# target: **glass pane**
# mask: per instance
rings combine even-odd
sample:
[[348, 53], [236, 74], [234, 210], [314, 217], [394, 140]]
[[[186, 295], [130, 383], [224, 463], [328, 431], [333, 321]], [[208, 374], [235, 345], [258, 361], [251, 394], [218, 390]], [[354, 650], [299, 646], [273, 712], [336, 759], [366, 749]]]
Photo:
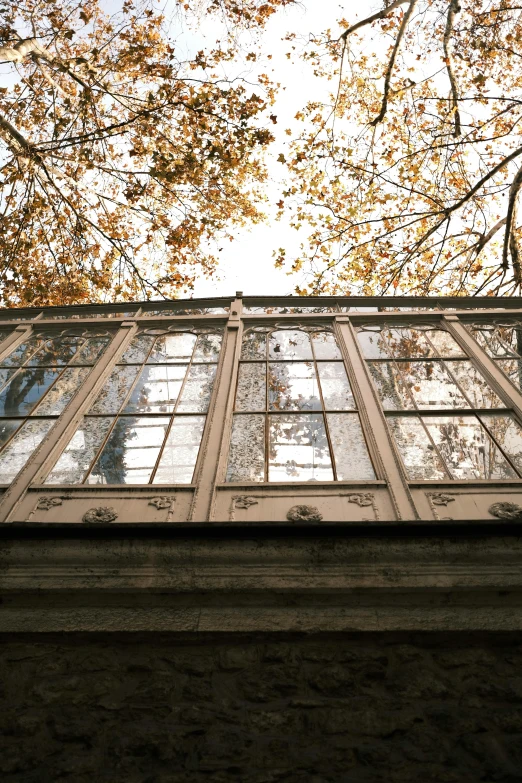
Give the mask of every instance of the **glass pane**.
[[381, 400], [382, 405], [385, 410], [389, 410], [414, 409], [414, 405], [409, 395], [403, 380], [396, 367], [392, 362], [368, 362], [368, 366], [373, 380]]
[[522, 428], [509, 414], [480, 414], [479, 417], [484, 424], [504, 451], [511, 459], [518, 470], [522, 472]]
[[65, 336], [46, 340], [37, 352], [33, 355], [28, 363], [28, 366], [47, 366], [67, 364], [76, 354], [77, 350], [82, 346], [84, 339], [80, 337]]
[[265, 429], [265, 420], [264, 415], [254, 414], [234, 415], [231, 438], [226, 482], [251, 481], [260, 482], [264, 481]]
[[522, 360], [512, 359], [501, 359], [496, 361], [497, 365], [499, 366], [511, 381], [519, 390], [522, 390]]
[[90, 372], [91, 368], [87, 367], [74, 368], [70, 367], [65, 369], [61, 376], [47, 394], [40, 404], [34, 409], [34, 414], [41, 415], [59, 415], [69, 403], [76, 393]]
[[86, 417], [77, 430], [44, 483], [49, 484], [77, 484], [82, 482], [104, 439], [113, 421], [113, 418], [105, 417], [90, 418]]
[[159, 463], [158, 469], [153, 480], [153, 484], [191, 483], [198, 454], [206, 418], [205, 416], [186, 416], [175, 418]]
[[469, 405], [447, 372], [441, 362], [437, 361], [401, 363], [400, 370], [404, 380], [417, 406], [422, 409], [429, 408], [448, 408], [469, 407]]
[[412, 328], [404, 327], [402, 328], [388, 328], [383, 330], [383, 334], [391, 351], [392, 355], [396, 358], [428, 357], [433, 355], [433, 351], [426, 338], [423, 332]]
[[147, 363], [185, 363], [189, 361], [192, 355], [193, 349], [197, 339], [195, 335], [188, 333], [177, 333], [158, 337]]
[[0, 416], [22, 416], [30, 413], [62, 371], [61, 368], [46, 369], [42, 368], [23, 369], [14, 376], [0, 394]]
[[357, 335], [364, 357], [369, 359], [390, 358], [390, 352], [387, 347], [386, 343], [382, 336], [380, 329], [373, 329], [371, 330], [358, 331]]
[[443, 465], [435, 449], [421, 423], [416, 417], [410, 417], [386, 416], [387, 422], [392, 433], [399, 453], [405, 466], [409, 480], [428, 480], [443, 479], [448, 477]]
[[269, 481], [275, 482], [310, 481], [332, 481], [333, 477], [329, 448], [322, 414], [291, 414], [269, 416]]
[[216, 362], [218, 361], [222, 340], [222, 335], [218, 334], [211, 334], [209, 335], [200, 335], [198, 338], [197, 344], [193, 359], [194, 362]]
[[[511, 330], [505, 328], [500, 330], [492, 326], [482, 325], [474, 327], [473, 325], [466, 326], [472, 333], [474, 338], [489, 356], [505, 356], [514, 355], [514, 351], [510, 348], [511, 334], [507, 333]], [[508, 339], [503, 341], [502, 336]]]
[[348, 410], [356, 408], [355, 403], [351, 389], [344, 366], [342, 362], [318, 362], [317, 366], [319, 375], [324, 403], [326, 410]]
[[441, 330], [427, 330], [425, 333], [430, 340], [438, 354], [442, 357], [461, 356], [465, 355], [465, 352], [448, 332]]
[[35, 338], [32, 338], [22, 343], [5, 358], [1, 362], [2, 366], [20, 366], [25, 363], [30, 356], [35, 352], [41, 342]]
[[453, 477], [457, 479], [505, 479], [518, 477], [515, 472], [502, 455], [476, 417], [471, 415], [465, 416], [422, 417], [433, 439], [437, 445]]
[[155, 337], [151, 335], [142, 335], [135, 336], [119, 361], [125, 364], [141, 364], [145, 362], [149, 352], [154, 342]]
[[266, 363], [249, 363], [247, 364], [240, 364], [236, 397], [236, 410], [241, 411], [254, 411], [265, 410], [266, 406]]
[[269, 357], [272, 359], [294, 359], [313, 359], [309, 335], [304, 332], [296, 330], [280, 330], [271, 333], [269, 341]]
[[496, 332], [500, 341], [505, 345], [507, 350], [518, 355], [522, 355], [522, 327], [519, 323], [512, 326], [503, 327], [501, 326], [497, 327]]
[[452, 361], [447, 363], [447, 367], [456, 378], [461, 387], [470, 401], [472, 407], [479, 408], [505, 408], [504, 404], [488, 384], [485, 379], [470, 361]]
[[89, 410], [90, 413], [107, 414], [115, 414], [119, 412], [120, 408], [126, 397], [141, 368], [138, 366], [117, 366], [113, 370], [102, 389], [96, 400]]
[[3, 387], [8, 380], [13, 374], [16, 370], [14, 369], [15, 368], [11, 369], [3, 368], [5, 369], [0, 369], [0, 388]]
[[338, 312], [337, 305], [333, 305], [329, 307], [298, 306], [296, 307], [274, 306], [244, 306], [242, 311], [246, 314], [262, 313], [267, 314], [288, 314], [311, 313]]
[[159, 454], [169, 422], [169, 418], [135, 417], [121, 417], [117, 422], [94, 467], [86, 482], [90, 484], [146, 484], [149, 480]]
[[74, 359], [73, 364], [91, 364], [96, 362], [96, 361], [103, 352], [111, 340], [110, 336], [91, 338], [78, 351]]
[[342, 359], [342, 356], [333, 333], [325, 332], [318, 332], [311, 335], [315, 356], [317, 360], [326, 359]]
[[55, 420], [32, 420], [24, 423], [23, 425], [4, 449], [0, 455], [0, 479], [2, 483], [10, 483], [25, 465], [36, 449], [55, 423]]
[[260, 332], [248, 332], [243, 337], [241, 355], [241, 359], [266, 359], [266, 346], [267, 334]]
[[269, 364], [268, 376], [269, 410], [321, 410], [322, 406], [319, 394], [318, 384], [313, 363], [273, 362]]
[[179, 366], [145, 366], [137, 383], [124, 409], [125, 413], [138, 412], [144, 412], [164, 413], [173, 412], [188, 365]]
[[[9, 439], [24, 422], [21, 420], [14, 420], [4, 419], [0, 421], [0, 449], [4, 446]], [[0, 483], [2, 483], [1, 475], [0, 477]]]
[[202, 413], [208, 410], [215, 379], [216, 369], [216, 365], [192, 365], [189, 371], [181, 396], [177, 411], [189, 413]]
[[338, 480], [371, 480], [376, 478], [361, 428], [358, 413], [329, 413], [327, 419], [336, 467]]

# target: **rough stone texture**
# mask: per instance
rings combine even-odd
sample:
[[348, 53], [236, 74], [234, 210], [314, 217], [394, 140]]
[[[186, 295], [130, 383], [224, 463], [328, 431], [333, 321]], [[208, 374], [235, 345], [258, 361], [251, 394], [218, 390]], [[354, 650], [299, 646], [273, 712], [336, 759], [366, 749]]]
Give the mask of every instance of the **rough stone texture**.
[[522, 781], [522, 643], [519, 635], [511, 634], [350, 634], [306, 636], [292, 635], [86, 635], [5, 635], [1, 637], [2, 707], [0, 718], [2, 745], [0, 771], [3, 782], [44, 783], [48, 781], [131, 783], [193, 783], [199, 781], [345, 783], [465, 783]]

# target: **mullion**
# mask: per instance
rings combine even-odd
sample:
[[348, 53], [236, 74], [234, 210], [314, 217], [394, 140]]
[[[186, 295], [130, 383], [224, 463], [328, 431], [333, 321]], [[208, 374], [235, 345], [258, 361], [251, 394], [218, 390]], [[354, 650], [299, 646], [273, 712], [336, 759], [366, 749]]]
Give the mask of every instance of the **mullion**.
[[[485, 422], [483, 422], [479, 415], [476, 412], [475, 415], [481, 425], [504, 457], [508, 463], [514, 469], [515, 473], [519, 476], [521, 475], [521, 471], [517, 469], [516, 465], [513, 462], [509, 456], [504, 450], [500, 443], [493, 434], [493, 433], [490, 429]], [[507, 417], [512, 418], [509, 414], [509, 411], [503, 411], [509, 416]], [[487, 409], [488, 413], [491, 409]]]
[[265, 348], [265, 401], [264, 424], [264, 482], [269, 483], [269, 445], [270, 441], [269, 420], [269, 382], [270, 354], [269, 347], [271, 334], [277, 328], [274, 326], [266, 333]]
[[322, 414], [327, 440], [329, 447], [333, 476], [333, 480], [337, 482], [337, 470], [335, 462], [335, 458], [326, 415], [326, 410], [317, 363], [314, 346], [310, 333], [308, 335], [310, 341], [313, 359], [314, 370], [316, 377], [320, 398], [322, 409]]

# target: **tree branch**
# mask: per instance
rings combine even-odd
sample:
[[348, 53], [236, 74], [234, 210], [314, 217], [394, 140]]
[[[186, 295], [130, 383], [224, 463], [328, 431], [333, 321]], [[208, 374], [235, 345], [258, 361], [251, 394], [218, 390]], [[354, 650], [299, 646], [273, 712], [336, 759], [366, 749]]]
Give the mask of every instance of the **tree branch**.
[[453, 67], [453, 61], [450, 50], [450, 39], [453, 28], [455, 15], [460, 12], [459, 0], [451, 0], [448, 8], [447, 21], [443, 40], [443, 44], [446, 66], [451, 87], [452, 97], [452, 102], [454, 113], [454, 136], [457, 137], [461, 135], [461, 123], [458, 105], [459, 97], [457, 83]]
[[516, 221], [517, 203], [519, 191], [522, 186], [522, 165], [518, 171], [513, 180], [510, 188], [504, 240], [502, 263], [502, 269], [507, 270], [509, 261], [508, 254], [512, 254], [511, 255], [516, 282], [520, 284], [520, 258], [518, 239], [514, 229], [514, 225]]
[[337, 39], [346, 41], [347, 37], [360, 28], [369, 24], [370, 24], [379, 19], [384, 18], [394, 11], [397, 8], [402, 5], [410, 2], [412, 0], [396, 0], [382, 10], [356, 23], [349, 28]]

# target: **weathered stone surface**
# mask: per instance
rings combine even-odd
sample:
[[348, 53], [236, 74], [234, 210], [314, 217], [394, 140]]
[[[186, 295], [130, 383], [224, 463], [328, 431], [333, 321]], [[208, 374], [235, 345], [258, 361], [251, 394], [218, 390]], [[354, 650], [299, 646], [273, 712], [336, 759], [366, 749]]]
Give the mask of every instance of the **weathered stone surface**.
[[511, 783], [522, 780], [522, 691], [518, 674], [522, 666], [522, 648], [515, 634], [400, 634], [279, 635], [129, 634], [4, 635], [1, 639], [0, 665], [3, 699], [0, 720], [0, 772], [4, 783], [94, 783], [184, 783], [246, 781], [250, 783], [474, 783]]

